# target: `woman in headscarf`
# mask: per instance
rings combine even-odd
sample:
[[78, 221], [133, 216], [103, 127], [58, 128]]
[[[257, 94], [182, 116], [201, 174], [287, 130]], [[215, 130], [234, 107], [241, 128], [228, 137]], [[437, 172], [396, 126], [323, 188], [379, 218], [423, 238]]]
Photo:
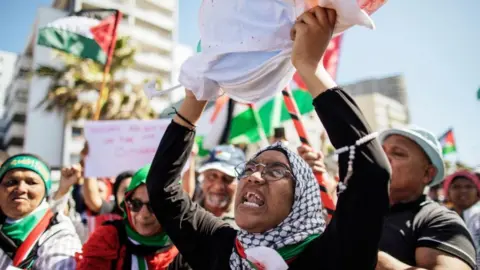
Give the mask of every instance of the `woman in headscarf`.
[[390, 169], [388, 161], [380, 145], [371, 132], [362, 114], [351, 97], [336, 86], [321, 64], [322, 55], [329, 43], [335, 22], [335, 11], [316, 7], [300, 16], [292, 32], [294, 41], [292, 61], [313, 97], [316, 110], [335, 148], [348, 151], [339, 155], [340, 179], [348, 182], [348, 187], [339, 198], [336, 211], [327, 228], [323, 217], [318, 185], [312, 171], [304, 160], [280, 143], [275, 144], [260, 151], [247, 163], [239, 167], [239, 181], [235, 201], [235, 220], [240, 230], [236, 230], [190, 200], [178, 183], [179, 175], [195, 139], [195, 125], [206, 105], [206, 101], [198, 101], [188, 89], [184, 102], [164, 134], [156, 153], [146, 182], [152, 209], [163, 228], [185, 259], [193, 269], [288, 269], [375, 269], [378, 247], [384, 216], [389, 209], [388, 188]]
[[75, 260], [73, 255], [81, 249], [81, 243], [70, 220], [61, 213], [54, 214], [50, 209], [47, 199], [51, 187], [50, 170], [46, 163], [36, 156], [29, 154], [20, 154], [11, 157], [4, 162], [0, 168], [0, 207], [1, 211], [0, 224], [0, 269], [6, 269], [11, 266], [21, 269], [75, 269]]
[[444, 192], [446, 195], [448, 200], [452, 205], [453, 210], [459, 214], [464, 220], [468, 229], [472, 236], [477, 250], [477, 265], [480, 265], [480, 178], [475, 174], [469, 171], [463, 170], [454, 173], [446, 177], [443, 184]]
[[128, 187], [125, 193], [125, 198], [121, 205], [124, 211], [124, 219], [108, 222], [96, 229], [90, 237], [83, 247], [83, 253], [77, 256], [78, 262], [78, 269], [137, 269], [141, 270], [152, 269], [158, 270], [169, 269], [190, 269], [183, 261], [176, 248], [162, 229], [162, 227], [152, 212], [145, 183], [150, 166], [151, 165], [147, 165], [134, 174]]

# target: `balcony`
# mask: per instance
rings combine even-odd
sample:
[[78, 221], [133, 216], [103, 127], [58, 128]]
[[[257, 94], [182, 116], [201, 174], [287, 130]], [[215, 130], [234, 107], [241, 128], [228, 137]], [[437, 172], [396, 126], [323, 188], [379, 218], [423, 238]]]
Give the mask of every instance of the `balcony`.
[[165, 51], [173, 51], [173, 41], [166, 37], [160, 34], [160, 32], [155, 31], [138, 26], [133, 26], [122, 24], [120, 27], [120, 33], [130, 36], [135, 40], [141, 44], [146, 44], [152, 47], [160, 48]]
[[92, 7], [87, 7], [89, 8], [93, 7], [97, 8], [116, 9], [120, 11], [125, 14], [129, 14], [131, 10], [130, 5], [130, 1], [128, 0], [83, 0], [82, 2]]
[[26, 115], [27, 113], [27, 104], [23, 103], [14, 102], [14, 103], [9, 104], [5, 110], [5, 118], [4, 118], [6, 123], [14, 122], [14, 119], [13, 119], [15, 115]]
[[25, 125], [20, 123], [17, 123], [13, 122], [6, 131], [4, 137], [4, 142], [9, 142], [12, 138], [16, 137], [17, 138], [23, 138], [25, 133]]
[[158, 12], [152, 11], [148, 11], [143, 9], [137, 8], [135, 8], [135, 15], [138, 20], [141, 20], [157, 26], [161, 28], [165, 29], [169, 31], [173, 31], [175, 27], [175, 23], [173, 17], [169, 17], [162, 14]]
[[175, 11], [176, 7], [176, 3], [174, 2], [177, 0], [144, 0], [150, 3], [162, 8], [168, 10], [172, 12]]
[[142, 42], [154, 47], [157, 47], [165, 51], [172, 51], [173, 49], [173, 41], [164, 36], [157, 32], [150, 30], [138, 27], [135, 27], [132, 32], [133, 36], [137, 41]]
[[28, 81], [24, 78], [17, 78], [12, 84], [12, 92], [16, 92], [19, 90], [24, 90], [28, 91], [28, 90], [30, 86], [29, 81]]
[[30, 70], [32, 67], [32, 61], [31, 57], [23, 55], [21, 55], [18, 60], [17, 64], [18, 68], [23, 69], [25, 69]]
[[138, 71], [134, 69], [130, 69], [120, 74], [119, 73], [120, 78], [126, 79], [130, 82], [134, 84], [138, 84], [140, 85], [145, 83], [145, 82], [157, 77], [159, 75], [154, 73], [156, 72], [148, 73]]
[[172, 68], [172, 60], [164, 56], [161, 56], [157, 54], [151, 53], [140, 53], [135, 56], [135, 60], [137, 64], [152, 69], [167, 72], [171, 72]]

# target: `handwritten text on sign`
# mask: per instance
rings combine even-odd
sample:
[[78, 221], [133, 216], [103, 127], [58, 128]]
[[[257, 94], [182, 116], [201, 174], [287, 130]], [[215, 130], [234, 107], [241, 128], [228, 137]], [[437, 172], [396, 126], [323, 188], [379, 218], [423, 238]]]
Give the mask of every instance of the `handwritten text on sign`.
[[147, 164], [152, 162], [154, 155], [166, 129], [171, 120], [170, 119], [160, 120], [128, 120], [100, 121], [86, 122], [84, 129], [86, 139], [89, 145], [89, 153], [86, 159], [85, 172], [85, 177], [114, 177], [120, 173], [127, 170], [137, 170]]

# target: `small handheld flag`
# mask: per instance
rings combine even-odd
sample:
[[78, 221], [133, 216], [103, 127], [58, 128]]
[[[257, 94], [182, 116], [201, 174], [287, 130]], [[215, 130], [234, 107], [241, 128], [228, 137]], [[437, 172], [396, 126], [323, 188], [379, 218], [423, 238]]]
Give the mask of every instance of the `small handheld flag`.
[[158, 97], [163, 96], [183, 86], [180, 84], [174, 86], [163, 90], [157, 89], [157, 84], [155, 80], [152, 80], [145, 84], [144, 89], [143, 87], [144, 92], [148, 98], [148, 99], [152, 99], [154, 97]]
[[450, 154], [457, 153], [455, 140], [454, 137], [453, 130], [452, 128], [448, 130], [441, 136], [440, 136], [439, 140], [441, 144], [442, 148], [442, 152], [444, 156]]

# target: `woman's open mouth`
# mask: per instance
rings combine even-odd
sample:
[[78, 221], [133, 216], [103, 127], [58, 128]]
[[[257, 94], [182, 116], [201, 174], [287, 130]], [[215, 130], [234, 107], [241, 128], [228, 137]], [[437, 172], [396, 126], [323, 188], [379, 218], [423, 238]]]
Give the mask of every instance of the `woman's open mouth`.
[[242, 197], [242, 204], [246, 206], [258, 208], [264, 205], [264, 201], [263, 196], [257, 193], [249, 191]]

